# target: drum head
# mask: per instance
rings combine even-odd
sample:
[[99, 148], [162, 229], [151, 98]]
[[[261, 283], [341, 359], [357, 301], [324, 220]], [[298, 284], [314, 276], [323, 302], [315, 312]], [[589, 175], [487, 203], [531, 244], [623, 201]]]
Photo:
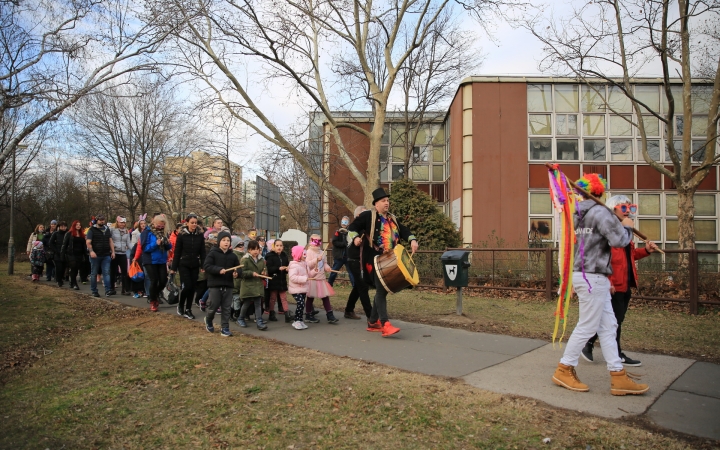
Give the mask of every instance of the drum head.
[[407, 281], [414, 286], [419, 284], [419, 275], [416, 267], [405, 247], [401, 245], [397, 245], [393, 250], [396, 256], [398, 262], [398, 266]]

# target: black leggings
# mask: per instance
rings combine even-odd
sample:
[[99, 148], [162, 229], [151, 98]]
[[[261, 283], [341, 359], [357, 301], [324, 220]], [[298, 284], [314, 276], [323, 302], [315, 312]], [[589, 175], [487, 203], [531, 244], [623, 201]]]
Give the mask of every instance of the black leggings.
[[191, 310], [196, 289], [198, 274], [199, 276], [199, 267], [192, 268], [188, 267], [180, 266], [178, 270], [180, 276], [181, 286], [181, 292], [180, 292], [178, 308], [181, 311]]
[[208, 289], [207, 286], [207, 281], [206, 279], [204, 280], [200, 280], [196, 281], [195, 290], [195, 303], [198, 304]]
[[111, 280], [111, 290], [115, 290], [115, 286], [118, 273], [118, 268], [120, 269], [121, 283], [121, 288], [123, 293], [130, 291], [130, 280], [128, 274], [128, 265], [127, 254], [120, 252], [115, 254], [115, 258], [111, 260], [111, 268], [110, 272]]
[[78, 286], [78, 281], [77, 277], [82, 265], [82, 260], [78, 261], [72, 258], [68, 260], [69, 272], [70, 286]]
[[168, 274], [167, 273], [167, 266], [164, 264], [145, 264], [144, 267], [146, 276], [148, 276], [150, 280], [150, 292], [148, 295], [149, 301], [157, 301], [160, 293], [167, 283]]

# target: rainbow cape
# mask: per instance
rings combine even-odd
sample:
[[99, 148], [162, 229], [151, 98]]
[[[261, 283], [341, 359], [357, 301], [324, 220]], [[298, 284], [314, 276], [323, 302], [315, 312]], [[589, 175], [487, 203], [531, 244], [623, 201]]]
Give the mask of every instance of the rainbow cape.
[[560, 288], [555, 314], [555, 321], [552, 339], [554, 347], [558, 332], [560, 323], [562, 323], [562, 333], [558, 340], [560, 345], [566, 329], [566, 317], [572, 294], [572, 276], [574, 260], [574, 249], [576, 241], [573, 217], [576, 210], [576, 195], [565, 176], [556, 163], [552, 169], [548, 169], [550, 192], [551, 199], [554, 207], [559, 214], [561, 228], [558, 259]]

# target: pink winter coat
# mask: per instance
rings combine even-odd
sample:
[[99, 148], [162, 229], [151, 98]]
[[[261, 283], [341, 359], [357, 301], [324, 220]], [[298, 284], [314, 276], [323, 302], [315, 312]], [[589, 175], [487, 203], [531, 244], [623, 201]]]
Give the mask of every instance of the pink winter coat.
[[306, 263], [303, 261], [290, 261], [288, 268], [289, 281], [288, 284], [288, 293], [292, 294], [307, 293], [308, 289], [308, 278], [317, 275], [317, 270], [312, 274], [309, 273]]

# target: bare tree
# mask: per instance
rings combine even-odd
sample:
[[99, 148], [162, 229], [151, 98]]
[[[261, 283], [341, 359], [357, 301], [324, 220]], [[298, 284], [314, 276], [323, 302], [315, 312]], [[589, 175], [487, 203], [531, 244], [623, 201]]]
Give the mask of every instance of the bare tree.
[[[353, 176], [364, 188], [365, 202], [371, 201], [371, 193], [379, 184], [379, 159], [382, 135], [392, 91], [397, 84], [400, 70], [429, 37], [438, 18], [448, 9], [464, 7], [479, 18], [492, 11], [498, 11], [501, 2], [480, 0], [464, 3], [441, 0], [364, 1], [342, 2], [329, 0], [271, 1], [232, 0], [192, 4], [178, 0], [157, 0], [152, 13], [163, 19], [174, 32], [178, 42], [174, 48], [182, 54], [182, 66], [191, 74], [204, 82], [222, 104], [253, 133], [292, 155], [303, 168], [310, 179], [319, 185], [323, 184], [323, 177], [315, 172], [312, 161], [293, 142], [286, 138], [263, 99], [262, 79], [243, 80], [251, 73], [263, 76], [266, 84], [285, 83], [290, 86], [302, 108], [324, 115], [332, 139], [342, 160]], [[349, 99], [334, 91], [339, 80], [332, 67], [337, 61], [339, 67], [351, 60], [361, 69], [354, 72], [368, 93], [363, 97]], [[346, 149], [338, 131], [343, 128], [353, 130], [369, 140], [369, 155], [364, 172]], [[356, 100], [372, 110], [373, 128], [369, 130], [342, 119], [334, 111]], [[343, 191], [342, 187], [325, 183], [324, 187], [351, 210], [356, 206]]]
[[114, 86], [96, 94], [86, 96], [72, 113], [75, 124], [74, 136], [84, 160], [82, 169], [95, 174], [94, 179], [102, 183], [105, 195], [114, 190], [111, 201], [134, 217], [140, 212], [149, 212], [148, 207], [153, 200], [162, 198], [162, 172], [165, 166], [165, 159], [174, 156], [183, 156], [196, 146], [193, 122], [183, 110], [182, 104], [172, 95], [173, 86], [162, 82], [142, 78], [130, 83]]
[[[540, 69], [552, 69], [559, 73], [575, 75], [593, 90], [592, 80], [604, 80], [616, 93], [627, 98], [636, 117], [649, 115], [661, 121], [672, 168], [666, 168], [649, 153], [646, 120], [627, 119], [640, 131], [642, 157], [653, 168], [670, 179], [677, 189], [678, 205], [679, 248], [693, 248], [695, 239], [693, 195], [714, 164], [720, 163], [720, 155], [717, 151], [718, 109], [720, 102], [720, 60], [717, 46], [691, 46], [692, 41], [717, 43], [717, 28], [702, 26], [711, 23], [717, 24], [720, 5], [717, 1], [663, 0], [602, 0], [582, 4], [566, 18], [537, 18], [523, 23], [545, 46], [546, 57]], [[666, 105], [664, 110], [648, 101], [632, 84], [632, 77], [649, 64], [655, 64], [662, 69], [662, 90]], [[702, 120], [706, 138], [700, 147], [693, 148], [690, 131], [697, 120]], [[697, 86], [697, 80], [693, 78], [693, 66], [699, 64], [704, 57], [704, 86]], [[603, 98], [605, 108], [615, 113], [616, 103]], [[672, 76], [679, 76], [681, 85], [677, 90], [673, 87]], [[712, 55], [713, 61], [708, 61], [707, 55]]]
[[291, 228], [300, 230], [307, 233], [309, 228], [310, 181], [303, 167], [288, 152], [276, 151], [268, 153], [268, 162], [263, 169], [265, 178], [271, 183], [279, 187], [280, 193], [280, 209], [281, 215], [286, 217], [285, 221], [280, 220], [281, 232]]
[[26, 0], [16, 2], [6, 1], [0, 2], [0, 113], [3, 118], [14, 110], [23, 109], [23, 114], [13, 136], [0, 150], [0, 166], [14, 152], [20, 142], [48, 122], [53, 120], [85, 95], [118, 76], [140, 70], [154, 70], [157, 65], [147, 57], [156, 50], [165, 35], [158, 33], [152, 21], [146, 23], [139, 20], [134, 0]]

